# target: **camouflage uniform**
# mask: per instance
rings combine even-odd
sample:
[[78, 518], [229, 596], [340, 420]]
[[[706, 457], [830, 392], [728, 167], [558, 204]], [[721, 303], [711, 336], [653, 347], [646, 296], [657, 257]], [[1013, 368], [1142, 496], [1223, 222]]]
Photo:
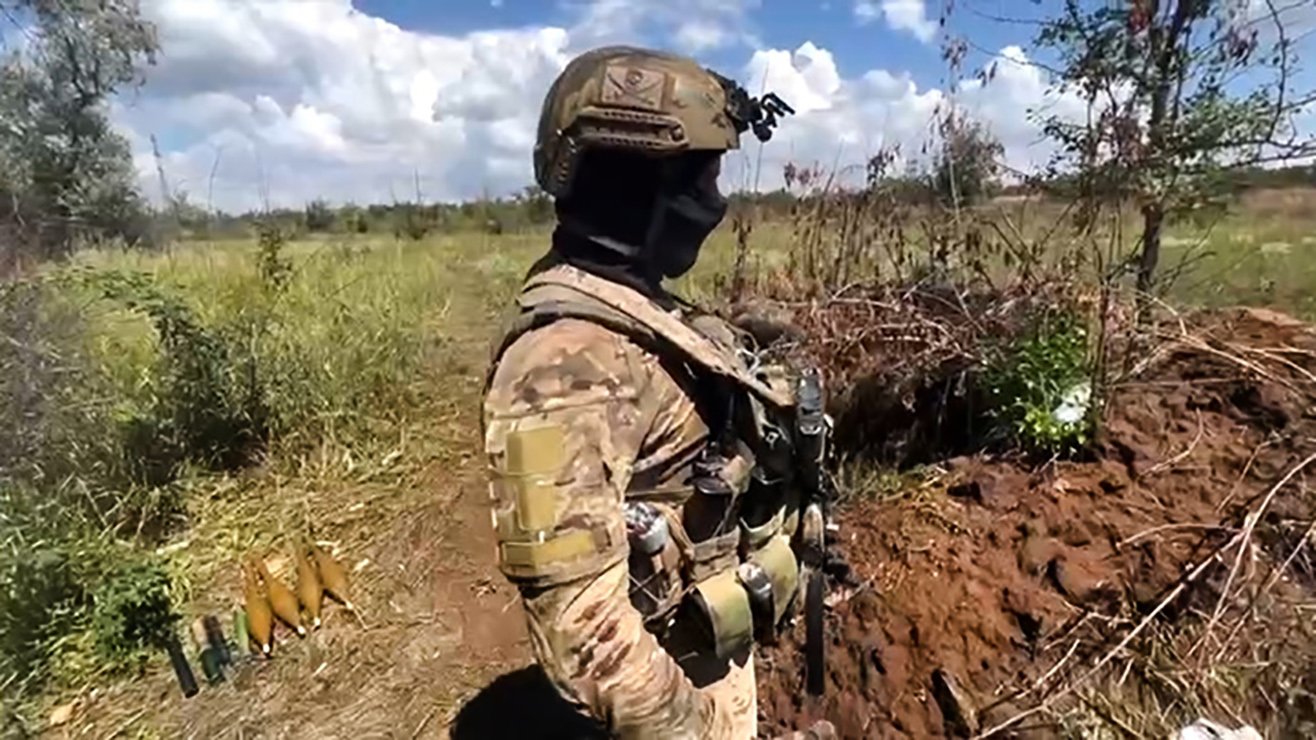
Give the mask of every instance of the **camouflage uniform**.
[[[779, 621], [794, 591], [794, 559], [787, 544], [794, 514], [785, 502], [774, 502], [768, 524], [749, 526], [741, 504], [754, 464], [752, 434], [739, 434], [714, 472], [716, 486], [692, 487], [711, 440], [744, 416], [721, 418], [717, 407], [725, 394], [736, 395], [754, 418], [791, 405], [790, 395], [750, 372], [737, 351], [738, 335], [727, 325], [687, 311], [668, 311], [641, 293], [562, 264], [530, 279], [521, 296], [520, 310], [493, 360], [484, 401], [485, 442], [492, 475], [493, 524], [498, 533], [498, 565], [521, 591], [535, 656], [563, 696], [617, 737], [738, 739], [756, 737], [757, 705], [750, 636], [734, 626], [751, 621], [736, 570], [741, 560], [760, 552], [782, 564], [769, 584], [773, 605], [760, 621]], [[608, 66], [601, 85], [573, 105], [617, 98], [608, 80], [635, 91], [672, 91], [667, 57], [659, 65]], [[670, 535], [656, 551], [638, 551], [628, 533], [628, 505], [639, 501], [658, 514]], [[710, 605], [729, 592], [734, 596], [711, 623], [691, 618], [684, 608], [693, 593]], [[545, 116], [566, 85], [589, 88], [593, 78], [570, 66], [550, 93]], [[698, 89], [699, 104], [723, 109], [720, 89]], [[560, 171], [541, 162], [544, 146], [537, 148], [536, 170], [551, 193], [553, 180], [542, 175]], [[709, 147], [734, 147], [734, 132]], [[710, 642], [709, 628], [735, 638]], [[698, 130], [681, 134], [698, 140]]]

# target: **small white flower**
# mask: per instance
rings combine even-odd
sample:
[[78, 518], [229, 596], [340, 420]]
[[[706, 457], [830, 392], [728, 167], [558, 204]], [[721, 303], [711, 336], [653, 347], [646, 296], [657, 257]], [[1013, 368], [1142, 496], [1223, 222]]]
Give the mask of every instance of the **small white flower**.
[[1087, 413], [1091, 395], [1090, 383], [1086, 380], [1077, 384], [1067, 391], [1060, 404], [1052, 413], [1053, 418], [1059, 425], [1072, 426], [1080, 422]]

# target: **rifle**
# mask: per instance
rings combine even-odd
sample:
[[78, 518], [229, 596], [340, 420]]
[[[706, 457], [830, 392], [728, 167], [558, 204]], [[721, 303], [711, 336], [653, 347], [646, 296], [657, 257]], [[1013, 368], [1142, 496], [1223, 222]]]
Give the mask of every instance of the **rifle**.
[[795, 449], [796, 467], [795, 475], [802, 495], [800, 520], [796, 540], [803, 589], [806, 632], [806, 689], [811, 695], [820, 696], [824, 690], [824, 658], [823, 610], [826, 587], [826, 531], [830, 523], [834, 489], [824, 467], [832, 425], [831, 419], [825, 412], [825, 394], [820, 374], [815, 367], [802, 370], [796, 389]]

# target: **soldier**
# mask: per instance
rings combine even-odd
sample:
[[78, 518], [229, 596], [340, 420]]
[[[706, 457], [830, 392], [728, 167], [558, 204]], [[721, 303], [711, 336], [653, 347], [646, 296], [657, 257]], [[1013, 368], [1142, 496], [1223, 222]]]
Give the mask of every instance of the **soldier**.
[[[751, 127], [762, 140], [784, 107], [773, 97], [753, 101], [734, 83], [681, 56], [630, 47], [606, 47], [583, 54], [566, 66], [545, 97], [534, 155], [536, 181], [555, 201], [557, 220], [550, 251], [531, 269], [509, 328], [496, 352], [485, 392], [484, 421], [500, 568], [520, 590], [535, 656], [563, 697], [614, 736], [626, 738], [751, 738], [757, 736], [757, 701], [751, 650], [755, 637], [769, 639], [795, 603], [798, 565], [789, 543], [800, 514], [787, 489], [770, 481], [775, 437], [770, 421], [794, 403], [782, 386], [747, 366], [746, 336], [666, 292], [661, 281], [686, 273], [728, 207], [717, 185], [721, 157]], [[832, 737], [832, 727], [825, 722], [789, 737]]]

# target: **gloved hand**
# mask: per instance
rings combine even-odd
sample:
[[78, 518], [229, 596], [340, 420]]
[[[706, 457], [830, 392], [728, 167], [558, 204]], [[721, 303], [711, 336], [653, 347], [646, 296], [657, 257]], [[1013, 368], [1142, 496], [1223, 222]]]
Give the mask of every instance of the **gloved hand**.
[[835, 728], [831, 723], [825, 720], [821, 720], [816, 722], [807, 729], [802, 731], [796, 731], [774, 738], [774, 740], [836, 740], [837, 736]]

